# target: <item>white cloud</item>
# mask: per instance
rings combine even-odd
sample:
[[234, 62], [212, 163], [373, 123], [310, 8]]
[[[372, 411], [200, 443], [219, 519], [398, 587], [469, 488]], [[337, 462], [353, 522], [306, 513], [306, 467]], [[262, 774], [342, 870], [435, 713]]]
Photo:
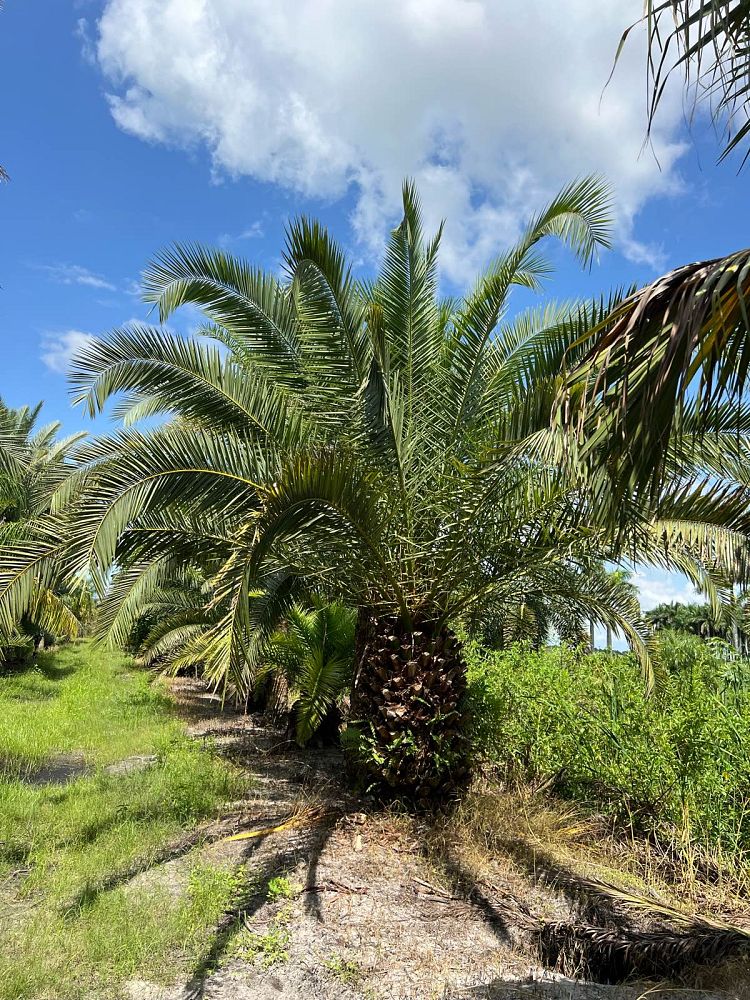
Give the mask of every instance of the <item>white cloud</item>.
[[46, 335], [42, 342], [41, 360], [52, 371], [59, 374], [67, 374], [72, 358], [77, 351], [84, 347], [94, 339], [92, 335], [76, 330], [69, 330], [62, 333]]
[[643, 264], [657, 272], [663, 271], [667, 264], [667, 255], [663, 246], [650, 243], [645, 243], [623, 234], [620, 243], [620, 248], [627, 259], [636, 264]]
[[644, 38], [633, 31], [612, 80], [602, 95], [621, 33], [634, 17], [633, 0], [504, 0], [306, 0], [107, 0], [98, 26], [97, 59], [109, 82], [111, 111], [119, 127], [143, 139], [183, 147], [206, 145], [218, 174], [247, 175], [311, 196], [336, 199], [354, 187], [353, 225], [361, 241], [374, 248], [398, 210], [400, 183], [406, 174], [418, 180], [431, 226], [443, 215], [448, 219], [443, 265], [449, 277], [463, 282], [517, 231], [521, 223], [551, 193], [577, 175], [600, 171], [614, 185], [623, 251], [647, 261], [633, 233], [634, 218], [648, 198], [680, 188], [674, 164], [684, 148], [677, 138], [683, 114], [678, 94], [667, 94], [652, 139], [653, 151], [645, 150]]
[[659, 604], [675, 602], [688, 603], [702, 600], [695, 589], [685, 577], [678, 573], [652, 569], [637, 570], [633, 575], [632, 580], [638, 587], [641, 606], [643, 611], [649, 610]]
[[53, 265], [35, 265], [41, 270], [47, 273], [52, 280], [60, 284], [71, 285], [75, 284], [100, 289], [115, 291], [117, 287], [102, 276], [82, 266], [73, 264], [57, 264]]
[[226, 247], [236, 242], [255, 239], [260, 239], [266, 234], [263, 225], [260, 220], [256, 220], [248, 227], [236, 234], [228, 233], [221, 233], [217, 239], [218, 246]]
[[85, 17], [82, 17], [77, 20], [76, 28], [74, 33], [81, 45], [81, 53], [84, 61], [90, 65], [96, 65], [96, 47], [91, 36], [89, 23]]

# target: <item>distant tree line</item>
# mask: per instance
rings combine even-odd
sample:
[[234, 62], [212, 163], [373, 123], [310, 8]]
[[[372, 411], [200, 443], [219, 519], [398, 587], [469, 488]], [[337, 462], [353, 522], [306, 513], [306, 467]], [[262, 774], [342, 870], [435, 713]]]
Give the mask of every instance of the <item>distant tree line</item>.
[[729, 613], [717, 618], [709, 603], [699, 603], [665, 602], [644, 613], [644, 620], [656, 631], [668, 630], [695, 635], [704, 638], [719, 638], [731, 643], [738, 651], [746, 653], [750, 647], [750, 637], [745, 620], [745, 610], [742, 602], [736, 604], [736, 614]]

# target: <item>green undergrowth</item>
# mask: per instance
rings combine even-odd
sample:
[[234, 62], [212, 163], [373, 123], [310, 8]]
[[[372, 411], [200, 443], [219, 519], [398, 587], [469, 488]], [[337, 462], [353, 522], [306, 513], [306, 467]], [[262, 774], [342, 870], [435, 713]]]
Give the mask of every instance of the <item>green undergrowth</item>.
[[182, 731], [174, 713], [173, 704], [164, 691], [145, 672], [133, 670], [131, 661], [123, 654], [102, 650], [86, 640], [41, 654], [37, 664], [24, 670], [0, 675], [0, 700], [4, 722], [0, 730], [0, 758], [6, 769], [39, 764], [53, 755], [81, 751], [91, 765], [112, 763], [132, 755], [153, 752], [168, 736]]
[[[163, 689], [123, 658], [83, 643], [45, 656], [36, 669], [0, 678], [0, 711], [3, 717], [2, 752], [6, 772], [0, 783], [0, 876], [6, 880], [0, 901], [0, 1000], [119, 996], [119, 983], [130, 977], [174, 979], [198, 961], [213, 928], [236, 889], [236, 875], [195, 862], [185, 892], [173, 893], [158, 880], [119, 884], [117, 879], [132, 866], [146, 867], [164, 845], [221, 810], [222, 805], [247, 793], [247, 779], [208, 747], [189, 739]], [[91, 772], [64, 784], [33, 784], [33, 768], [72, 750], [83, 754]], [[145, 769], [121, 775], [105, 773], [104, 765], [133, 755], [154, 755], [154, 762]]]
[[569, 799], [577, 800], [631, 832], [649, 837], [711, 869], [747, 869], [750, 853], [750, 674], [747, 661], [727, 659], [727, 650], [694, 637], [664, 633], [657, 651], [660, 679], [655, 692], [648, 696], [633, 656], [620, 654], [581, 654], [563, 647], [534, 650], [519, 646], [497, 653], [469, 643], [468, 652], [475, 745], [480, 756], [494, 765], [507, 782], [529, 782]]
[[220, 868], [196, 864], [191, 872], [186, 891], [177, 897], [163, 886], [150, 885], [137, 889], [120, 886], [105, 894], [71, 918], [44, 908], [19, 929], [14, 920], [3, 928], [3, 945], [0, 954], [0, 996], [5, 1000], [69, 1000], [80, 998], [118, 998], [128, 996], [121, 987], [130, 977], [165, 982], [188, 977], [206, 951], [212, 932], [237, 890], [237, 876]]

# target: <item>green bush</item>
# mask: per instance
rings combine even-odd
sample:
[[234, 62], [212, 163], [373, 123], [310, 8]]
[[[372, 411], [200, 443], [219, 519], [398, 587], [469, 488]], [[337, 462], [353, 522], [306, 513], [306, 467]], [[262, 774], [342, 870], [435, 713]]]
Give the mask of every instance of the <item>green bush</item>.
[[467, 645], [474, 743], [478, 754], [502, 770], [508, 780], [545, 780], [559, 794], [579, 800], [644, 832], [652, 832], [711, 848], [718, 846], [734, 852], [750, 849], [750, 703], [748, 663], [727, 658], [725, 646], [686, 635], [662, 633], [657, 651], [661, 679], [655, 694], [647, 696], [635, 658], [622, 654], [580, 654], [563, 647], [536, 651], [520, 646], [496, 653], [474, 644]]

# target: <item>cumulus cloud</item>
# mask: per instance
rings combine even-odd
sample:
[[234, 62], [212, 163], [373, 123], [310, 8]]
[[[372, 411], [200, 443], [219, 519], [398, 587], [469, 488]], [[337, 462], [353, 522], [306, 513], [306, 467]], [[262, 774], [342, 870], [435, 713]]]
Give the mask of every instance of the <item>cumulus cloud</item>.
[[310, 196], [335, 199], [354, 189], [353, 227], [360, 240], [375, 248], [397, 212], [401, 180], [406, 174], [418, 180], [430, 224], [448, 218], [443, 266], [451, 279], [464, 281], [517, 231], [523, 220], [547, 197], [577, 175], [600, 171], [614, 185], [622, 251], [644, 262], [648, 251], [633, 235], [634, 218], [647, 199], [679, 188], [675, 164], [683, 149], [678, 137], [682, 114], [678, 95], [666, 95], [650, 151], [645, 149], [644, 39], [633, 33], [609, 86], [602, 95], [620, 35], [634, 17], [633, 0], [504, 0], [278, 0], [106, 0], [95, 38], [98, 63], [109, 81], [110, 111], [121, 128], [145, 140], [180, 146], [206, 145], [220, 174], [247, 175]]
[[104, 289], [112, 291], [116, 290], [116, 286], [100, 275], [80, 265], [63, 263], [51, 265], [35, 265], [44, 272], [54, 281], [60, 284], [71, 285], [75, 284], [100, 289]]
[[638, 570], [633, 574], [632, 581], [638, 587], [641, 606], [642, 610], [646, 611], [662, 603], [678, 602], [687, 603], [703, 600], [695, 589], [685, 577], [678, 573], [664, 571], [653, 569]]
[[84, 347], [94, 339], [92, 335], [76, 330], [69, 330], [63, 333], [49, 334], [43, 339], [42, 346], [41, 360], [52, 371], [59, 374], [67, 374], [72, 358], [78, 350]]

